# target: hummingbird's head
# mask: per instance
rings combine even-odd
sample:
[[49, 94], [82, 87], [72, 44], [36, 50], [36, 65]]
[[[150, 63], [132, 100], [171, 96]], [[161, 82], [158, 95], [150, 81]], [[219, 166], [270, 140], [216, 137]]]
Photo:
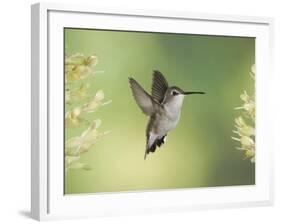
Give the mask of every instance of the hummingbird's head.
[[205, 92], [199, 92], [189, 91], [185, 91], [179, 88], [180, 87], [173, 86], [169, 88], [167, 92], [172, 96], [174, 97], [183, 96], [189, 95], [192, 94], [205, 94]]
[[181, 105], [185, 96], [187, 95], [196, 94], [205, 94], [205, 92], [199, 92], [189, 91], [185, 91], [176, 86], [172, 86], [171, 88], [170, 86], [166, 92], [165, 97], [165, 102], [168, 103], [174, 102], [172, 103], [174, 104]]

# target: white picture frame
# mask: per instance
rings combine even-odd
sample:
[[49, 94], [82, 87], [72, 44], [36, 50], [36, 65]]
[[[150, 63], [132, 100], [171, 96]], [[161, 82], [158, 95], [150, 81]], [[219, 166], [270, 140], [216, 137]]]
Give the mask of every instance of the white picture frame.
[[[31, 188], [31, 213], [33, 218], [40, 220], [104, 216], [158, 212], [184, 211], [194, 209], [200, 209], [270, 205], [273, 203], [273, 147], [270, 133], [273, 123], [270, 116], [270, 110], [268, 106], [272, 76], [273, 18], [221, 15], [181, 12], [134, 10], [100, 9], [90, 6], [39, 3], [32, 5], [32, 123], [32, 146], [31, 153], [32, 157], [31, 175], [32, 179]], [[192, 189], [152, 191], [142, 192], [113, 193], [66, 196], [63, 192], [63, 141], [62, 132], [63, 106], [62, 99], [63, 91], [62, 87], [63, 77], [63, 27], [98, 28], [120, 30], [155, 31], [165, 32], [238, 36], [248, 36], [256, 38], [256, 64], [257, 130], [256, 182], [254, 186], [219, 187]]]

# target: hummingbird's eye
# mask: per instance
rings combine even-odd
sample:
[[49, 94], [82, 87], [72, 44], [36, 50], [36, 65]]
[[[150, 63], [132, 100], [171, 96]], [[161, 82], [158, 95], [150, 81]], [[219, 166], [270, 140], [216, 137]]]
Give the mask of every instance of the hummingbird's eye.
[[175, 96], [179, 94], [178, 92], [174, 91], [172, 91], [172, 95]]

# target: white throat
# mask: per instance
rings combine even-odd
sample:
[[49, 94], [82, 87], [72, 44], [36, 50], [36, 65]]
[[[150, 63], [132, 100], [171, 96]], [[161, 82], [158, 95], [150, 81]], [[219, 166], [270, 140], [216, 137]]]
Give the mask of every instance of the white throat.
[[183, 103], [184, 97], [184, 95], [179, 95], [177, 96], [172, 99], [171, 99], [167, 102], [166, 102], [164, 106], [166, 111], [170, 114], [180, 114], [181, 108]]

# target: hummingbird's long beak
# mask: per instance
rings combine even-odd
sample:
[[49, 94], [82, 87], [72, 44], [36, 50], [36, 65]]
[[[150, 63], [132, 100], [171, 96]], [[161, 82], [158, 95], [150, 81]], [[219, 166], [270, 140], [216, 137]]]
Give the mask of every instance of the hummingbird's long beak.
[[182, 93], [185, 95], [196, 94], [205, 94], [205, 92], [196, 92], [190, 91], [192, 92], [186, 92]]

